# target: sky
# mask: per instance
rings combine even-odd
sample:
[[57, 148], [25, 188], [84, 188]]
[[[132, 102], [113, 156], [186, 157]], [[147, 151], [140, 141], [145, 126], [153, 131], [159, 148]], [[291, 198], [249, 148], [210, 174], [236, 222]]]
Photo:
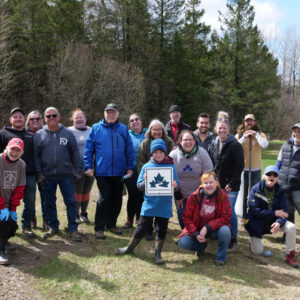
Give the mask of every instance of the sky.
[[[292, 29], [296, 31], [296, 34], [299, 38], [300, 32], [300, 0], [252, 0], [250, 4], [254, 6], [255, 12], [255, 22], [263, 34], [266, 42], [273, 39], [282, 39], [287, 32], [288, 29]], [[219, 30], [220, 25], [218, 22], [218, 9], [222, 12], [226, 12], [226, 0], [201, 0], [201, 7], [205, 9], [205, 13], [202, 20], [213, 28]]]

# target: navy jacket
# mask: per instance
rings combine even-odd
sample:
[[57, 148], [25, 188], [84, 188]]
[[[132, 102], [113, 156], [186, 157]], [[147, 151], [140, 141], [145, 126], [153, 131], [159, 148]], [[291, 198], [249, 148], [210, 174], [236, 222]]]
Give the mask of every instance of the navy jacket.
[[[98, 123], [93, 125], [86, 143], [84, 155], [84, 164], [85, 170], [94, 168], [96, 176], [123, 176], [127, 170], [133, 169], [133, 162], [134, 152], [131, 138], [129, 134], [126, 126], [118, 121], [113, 124], [105, 123], [107, 122], [103, 119]], [[95, 167], [93, 164], [93, 159], [95, 155]]]
[[282, 210], [288, 213], [284, 190], [280, 187], [278, 183], [275, 186], [275, 191], [274, 198], [272, 204], [272, 209], [269, 208], [268, 200], [264, 192], [265, 183], [264, 179], [258, 183], [252, 187], [249, 198], [248, 202], [249, 206], [248, 217], [249, 220], [245, 226], [245, 228], [248, 232], [250, 236], [261, 238], [264, 233], [264, 224], [267, 219], [271, 220], [273, 222], [279, 222], [281, 226], [284, 226], [287, 219], [275, 216], [275, 210]]
[[73, 133], [62, 125], [60, 125], [59, 129], [54, 132], [49, 130], [47, 126], [45, 126], [34, 135], [34, 157], [37, 173], [43, 173], [44, 176], [51, 178], [59, 178], [69, 176], [73, 174], [72, 166], [77, 171], [82, 171], [83, 167], [77, 144]]

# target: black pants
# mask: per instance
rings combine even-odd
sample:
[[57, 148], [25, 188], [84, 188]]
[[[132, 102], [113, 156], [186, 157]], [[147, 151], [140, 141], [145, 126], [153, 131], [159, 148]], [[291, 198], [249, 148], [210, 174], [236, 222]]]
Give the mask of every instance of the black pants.
[[106, 226], [107, 230], [108, 229], [116, 227], [117, 219], [120, 213], [121, 208], [122, 204], [122, 196], [123, 184], [121, 180], [121, 176], [111, 176], [113, 177], [105, 176], [97, 176], [96, 178], [98, 187], [100, 192], [100, 197], [97, 203], [95, 219], [95, 231], [104, 231]]
[[129, 222], [133, 223], [134, 219], [135, 215], [136, 216], [136, 220], [138, 220], [140, 216], [140, 213], [143, 200], [143, 192], [140, 192], [137, 188], [137, 177], [138, 179], [137, 171], [135, 170], [132, 176], [124, 181], [128, 191], [127, 214], [127, 217]]
[[16, 230], [18, 229], [18, 225], [17, 224], [14, 220], [9, 217], [7, 221], [0, 221], [0, 250], [3, 251], [4, 251], [5, 246], [5, 242], [10, 238], [15, 235]]
[[155, 228], [156, 234], [159, 239], [164, 240], [167, 232], [168, 224], [169, 219], [167, 218], [158, 217], [140, 216], [140, 219], [136, 229], [133, 235], [133, 238], [141, 240], [145, 235], [152, 227], [154, 217], [155, 219]]

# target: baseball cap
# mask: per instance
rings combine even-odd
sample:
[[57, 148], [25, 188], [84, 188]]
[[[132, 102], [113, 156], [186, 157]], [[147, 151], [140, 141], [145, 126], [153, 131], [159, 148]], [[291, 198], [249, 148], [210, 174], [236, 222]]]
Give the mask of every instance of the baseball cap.
[[105, 108], [105, 111], [110, 110], [120, 111], [119, 110], [117, 104], [113, 103], [109, 103], [111, 104], [107, 104]]
[[176, 112], [174, 111], [181, 112], [181, 108], [177, 105], [172, 105], [169, 110], [169, 113]]
[[254, 114], [248, 114], [244, 117], [244, 121], [248, 119], [256, 120]]
[[298, 123], [294, 124], [291, 128], [293, 130], [295, 128], [300, 128], [300, 123]]
[[12, 147], [17, 147], [21, 150], [24, 151], [24, 144], [23, 140], [22, 140], [18, 138], [13, 138], [8, 142], [7, 147], [14, 148]]
[[275, 172], [278, 176], [279, 174], [279, 170], [276, 166], [272, 165], [270, 165], [266, 167], [264, 173], [265, 174], [269, 173], [270, 172]]
[[24, 110], [18, 107], [14, 108], [10, 111], [10, 116], [12, 116], [15, 112], [19, 112], [23, 114], [25, 117], [25, 113]]

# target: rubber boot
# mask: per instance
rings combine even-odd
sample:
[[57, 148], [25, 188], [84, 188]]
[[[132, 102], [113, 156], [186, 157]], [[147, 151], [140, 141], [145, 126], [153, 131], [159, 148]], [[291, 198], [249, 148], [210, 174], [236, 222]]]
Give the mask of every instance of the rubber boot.
[[165, 263], [161, 256], [161, 252], [163, 247], [164, 242], [165, 241], [157, 238], [156, 240], [155, 249], [155, 263], [158, 264], [163, 264]]
[[132, 238], [130, 242], [126, 247], [120, 248], [116, 248], [116, 253], [117, 255], [126, 254], [132, 253], [135, 247], [139, 244], [140, 240], [138, 239]]

